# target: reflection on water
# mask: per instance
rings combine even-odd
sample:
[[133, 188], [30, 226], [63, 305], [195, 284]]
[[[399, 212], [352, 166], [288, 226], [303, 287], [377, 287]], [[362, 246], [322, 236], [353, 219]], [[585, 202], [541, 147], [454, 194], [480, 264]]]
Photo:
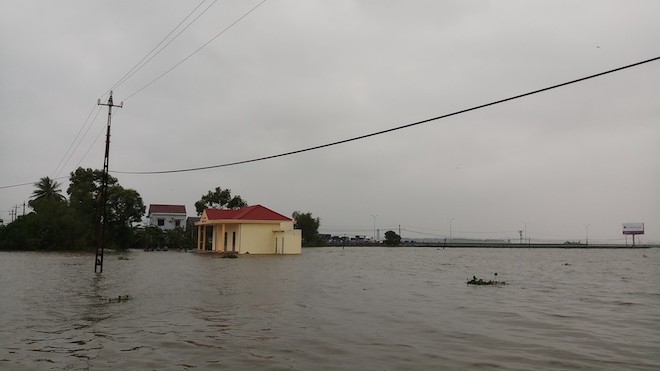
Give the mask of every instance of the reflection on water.
[[[239, 259], [218, 259], [215, 255], [171, 252], [132, 252], [106, 256], [103, 275], [93, 272], [93, 255], [41, 253], [0, 253], [0, 369], [186, 369], [190, 368], [345, 369], [660, 369], [660, 290], [657, 285], [660, 250], [497, 249], [373, 248], [324, 248], [304, 250], [302, 256], [243, 256]], [[468, 277], [495, 278], [510, 283], [500, 287], [465, 285]], [[106, 299], [130, 294], [131, 300], [117, 302]]]

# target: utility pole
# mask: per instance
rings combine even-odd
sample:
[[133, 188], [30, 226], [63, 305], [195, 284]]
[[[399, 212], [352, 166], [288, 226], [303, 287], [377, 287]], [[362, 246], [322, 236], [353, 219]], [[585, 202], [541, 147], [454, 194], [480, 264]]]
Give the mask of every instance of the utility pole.
[[373, 228], [374, 234], [373, 233], [374, 242], [375, 242], [377, 237], [376, 236], [376, 217], [379, 215], [372, 215], [371, 216], [373, 219], [374, 230]]
[[589, 244], [589, 228], [590, 224], [587, 224], [585, 225], [586, 229], [586, 245], [588, 248]]
[[453, 218], [447, 218], [447, 219], [449, 222], [449, 242], [451, 245], [452, 241], [452, 221], [455, 219]]
[[102, 210], [100, 222], [101, 226], [100, 236], [98, 237], [97, 244], [95, 262], [95, 273], [102, 273], [103, 267], [103, 259], [105, 240], [105, 234], [107, 214], [107, 194], [109, 162], [110, 138], [112, 107], [123, 108], [123, 102], [118, 105], [113, 104], [112, 92], [111, 90], [107, 103], [101, 103], [100, 98], [97, 102], [97, 105], [103, 105], [108, 106], [108, 114], [106, 140], [104, 160], [103, 175], [101, 193], [101, 208]]

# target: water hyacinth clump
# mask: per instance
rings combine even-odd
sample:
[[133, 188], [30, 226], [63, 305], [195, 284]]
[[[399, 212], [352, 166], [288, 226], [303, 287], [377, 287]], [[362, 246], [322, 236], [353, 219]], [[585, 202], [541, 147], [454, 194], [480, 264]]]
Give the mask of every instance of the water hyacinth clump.
[[466, 282], [469, 285], [488, 285], [497, 286], [506, 285], [508, 284], [504, 281], [489, 280], [485, 280], [481, 278], [477, 278], [476, 276], [472, 276], [474, 277]]
[[120, 295], [117, 297], [100, 298], [100, 300], [101, 300], [107, 303], [121, 303], [119, 302], [126, 301], [134, 299], [131, 296], [127, 294], [128, 295]]

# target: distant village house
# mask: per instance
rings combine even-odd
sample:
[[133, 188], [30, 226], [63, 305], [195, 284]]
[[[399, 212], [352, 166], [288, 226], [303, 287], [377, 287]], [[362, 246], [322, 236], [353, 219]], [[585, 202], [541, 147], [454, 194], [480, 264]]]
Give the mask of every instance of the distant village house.
[[150, 226], [156, 226], [162, 230], [171, 230], [177, 227], [186, 228], [186, 212], [185, 205], [150, 204], [148, 212], [148, 221]]

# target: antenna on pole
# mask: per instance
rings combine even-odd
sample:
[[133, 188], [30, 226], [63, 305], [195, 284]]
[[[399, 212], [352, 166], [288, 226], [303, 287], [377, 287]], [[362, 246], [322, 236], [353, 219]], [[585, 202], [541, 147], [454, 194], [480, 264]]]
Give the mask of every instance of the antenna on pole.
[[97, 238], [97, 243], [95, 261], [95, 273], [102, 273], [103, 267], [103, 259], [105, 240], [105, 234], [107, 214], [107, 196], [109, 160], [110, 140], [111, 119], [112, 111], [112, 107], [123, 108], [123, 102], [118, 105], [113, 104], [112, 90], [110, 93], [107, 103], [101, 103], [99, 98], [96, 105], [103, 105], [108, 106], [108, 116], [106, 138], [103, 173], [101, 192], [101, 205], [100, 234]]

